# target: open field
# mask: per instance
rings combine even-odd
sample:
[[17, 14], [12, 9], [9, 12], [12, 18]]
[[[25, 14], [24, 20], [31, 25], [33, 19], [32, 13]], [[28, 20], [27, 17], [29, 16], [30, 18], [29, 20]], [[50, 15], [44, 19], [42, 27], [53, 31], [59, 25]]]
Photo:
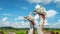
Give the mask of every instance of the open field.
[[[8, 34], [8, 32], [15, 32], [17, 34], [26, 34], [26, 31], [30, 30], [28, 29], [9, 29], [3, 28], [5, 29], [0, 29], [0, 31], [3, 31], [5, 33], [3, 34]], [[50, 31], [59, 32], [59, 34], [60, 34], [60, 29], [45, 29], [45, 31]], [[35, 33], [37, 34], [37, 31], [35, 29]]]

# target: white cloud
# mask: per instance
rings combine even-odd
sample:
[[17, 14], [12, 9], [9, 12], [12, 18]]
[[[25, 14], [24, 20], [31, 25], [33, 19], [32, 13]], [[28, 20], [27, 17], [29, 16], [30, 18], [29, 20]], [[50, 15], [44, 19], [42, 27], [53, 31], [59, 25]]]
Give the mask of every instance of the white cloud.
[[22, 16], [18, 16], [20, 17], [15, 18], [15, 20], [24, 20], [24, 17]]
[[60, 28], [60, 25], [55, 23], [56, 24], [51, 24], [43, 26], [46, 28]]
[[19, 28], [29, 28], [30, 26], [28, 22], [27, 23], [22, 21], [23, 22], [10, 22], [6, 21], [4, 22], [0, 22], [0, 27], [8, 27]]
[[40, 5], [37, 4], [35, 7], [36, 9], [41, 7], [40, 6]]
[[55, 0], [52, 2], [56, 3], [60, 2], [60, 0]]
[[51, 2], [56, 3], [56, 7], [60, 7], [60, 0], [26, 0], [30, 3], [37, 3], [46, 4], [50, 4]]
[[42, 0], [27, 0], [28, 2], [33, 3], [41, 3]]
[[29, 28], [29, 26], [30, 26], [28, 22], [21, 21], [23, 22], [17, 22], [11, 23], [11, 25], [9, 26], [16, 28]]
[[50, 24], [50, 26], [48, 27], [53, 28], [60, 28], [60, 20], [59, 18], [58, 22], [54, 23], [55, 24]]
[[22, 27], [20, 23], [18, 22], [12, 22], [14, 23], [9, 23], [11, 24], [10, 27], [19, 28], [21, 28]]
[[0, 14], [0, 15], [5, 16], [18, 16], [13, 14], [3, 13], [5, 14]]
[[57, 14], [59, 14], [54, 10], [49, 10], [45, 13], [47, 13], [47, 17], [53, 17]]
[[9, 18], [6, 17], [2, 18], [2, 21], [7, 21], [7, 19]]
[[23, 28], [29, 28], [30, 27], [30, 23], [28, 22], [26, 22], [22, 21], [21, 23]]
[[56, 3], [56, 7], [58, 7], [59, 9], [60, 5], [60, 0], [55, 0], [52, 2]]
[[[1, 26], [5, 27], [9, 27], [20, 28], [29, 28], [30, 26], [29, 22], [23, 22], [25, 21], [19, 22], [11, 22], [13, 23], [6, 21], [2, 22], [0, 22], [0, 28]], [[54, 25], [52, 24], [47, 23], [47, 19], [44, 25], [46, 29], [46, 27], [49, 28], [60, 28], [60, 26], [59, 25], [55, 23]], [[35, 27], [37, 27], [38, 23], [38, 21], [35, 21]], [[60, 20], [59, 19], [59, 21], [60, 21]]]
[[60, 19], [57, 21], [60, 22]]
[[1, 14], [4, 15], [11, 16], [11, 14]]
[[60, 2], [60, 0], [27, 0], [28, 2], [33, 3], [39, 3], [48, 4], [52, 2], [56, 3], [59, 2]]
[[52, 28], [60, 28], [60, 25], [58, 24], [52, 24], [52, 26], [51, 24]]
[[60, 25], [60, 18], [57, 23], [58, 24]]
[[10, 26], [10, 22], [6, 21], [8, 20], [8, 17], [4, 17], [3, 19], [2, 17], [2, 22], [0, 22], [0, 25], [5, 27], [9, 27]]
[[29, 9], [26, 7], [20, 7], [23, 9]]
[[12, 16], [12, 14], [1, 14], [7, 16]]
[[[21, 21], [23, 22], [10, 22], [6, 20], [9, 18], [5, 17], [2, 19], [2, 22], [0, 22], [0, 27], [8, 27], [19, 28], [29, 28], [30, 26], [29, 22]], [[18, 20], [23, 19], [22, 16], [18, 16], [20, 17], [15, 20]]]
[[33, 3], [39, 3], [48, 4], [52, 2], [54, 0], [27, 0], [28, 2]]
[[49, 4], [54, 0], [42, 0], [42, 3], [45, 4]]
[[1, 8], [0, 8], [1, 11], [3, 9]]
[[50, 25], [47, 20], [46, 18], [45, 20], [45, 24], [43, 25]]
[[11, 16], [11, 14], [1, 14], [4, 15]]
[[9, 27], [10, 26], [10, 22], [6, 21], [2, 22], [0, 22], [0, 27]]

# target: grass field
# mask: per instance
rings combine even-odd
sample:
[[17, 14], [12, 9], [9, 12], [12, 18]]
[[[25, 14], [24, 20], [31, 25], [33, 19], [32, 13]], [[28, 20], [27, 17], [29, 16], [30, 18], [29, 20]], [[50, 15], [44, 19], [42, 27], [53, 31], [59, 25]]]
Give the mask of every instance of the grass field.
[[[28, 31], [28, 29], [0, 29], [0, 31], [3, 31], [5, 33], [3, 34], [8, 34], [8, 32], [15, 32], [17, 34], [26, 34], [26, 31]], [[45, 31], [50, 31], [59, 32], [59, 34], [60, 34], [60, 29], [45, 29]], [[37, 34], [37, 31], [35, 29], [35, 33]]]

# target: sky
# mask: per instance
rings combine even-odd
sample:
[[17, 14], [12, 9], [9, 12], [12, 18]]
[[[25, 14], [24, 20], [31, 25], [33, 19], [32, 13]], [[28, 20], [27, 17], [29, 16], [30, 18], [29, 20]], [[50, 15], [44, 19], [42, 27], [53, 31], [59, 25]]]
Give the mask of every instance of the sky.
[[[29, 22], [28, 21], [24, 21], [23, 15], [24, 16], [28, 16], [31, 12], [33, 12], [35, 8], [37, 5], [37, 4], [41, 5], [45, 8], [47, 16], [46, 14], [46, 21], [45, 25], [51, 25], [49, 27], [53, 26], [51, 27], [56, 28], [60, 28], [60, 0], [0, 0], [0, 27], [8, 27], [21, 28], [29, 28]], [[36, 27], [37, 26], [39, 22], [37, 21], [38, 17], [38, 15], [35, 15], [34, 19], [35, 18]], [[44, 26], [47, 27], [49, 26]]]

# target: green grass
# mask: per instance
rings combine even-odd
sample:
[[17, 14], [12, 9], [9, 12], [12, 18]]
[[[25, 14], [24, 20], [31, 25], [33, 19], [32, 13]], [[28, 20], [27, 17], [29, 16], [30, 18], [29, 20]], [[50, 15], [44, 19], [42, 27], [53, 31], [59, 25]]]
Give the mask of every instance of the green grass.
[[[27, 31], [29, 30], [21, 29], [0, 29], [0, 31], [3, 31], [4, 33], [5, 34], [9, 34], [7, 33], [11, 31], [16, 33], [17, 34], [26, 34], [26, 30]], [[56, 32], [54, 33], [59, 32], [59, 34], [60, 34], [60, 29], [45, 29], [45, 31], [53, 31]], [[35, 33], [37, 34], [37, 31], [35, 29]]]

